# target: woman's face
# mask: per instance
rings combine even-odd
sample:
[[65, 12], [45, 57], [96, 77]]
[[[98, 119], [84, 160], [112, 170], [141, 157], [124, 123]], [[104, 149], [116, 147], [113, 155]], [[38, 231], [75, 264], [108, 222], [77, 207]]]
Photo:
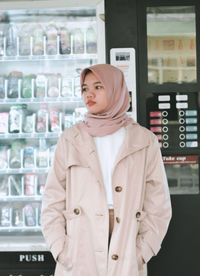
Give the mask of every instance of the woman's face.
[[105, 110], [108, 105], [108, 99], [107, 94], [103, 85], [97, 77], [91, 72], [89, 72], [85, 77], [84, 82], [82, 86], [82, 94], [83, 100], [89, 112], [93, 114], [97, 114], [101, 113]]

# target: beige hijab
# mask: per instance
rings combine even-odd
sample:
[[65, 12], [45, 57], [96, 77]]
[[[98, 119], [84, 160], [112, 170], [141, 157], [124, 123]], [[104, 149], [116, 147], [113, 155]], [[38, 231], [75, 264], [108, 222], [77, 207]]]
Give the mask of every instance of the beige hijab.
[[93, 114], [89, 112], [87, 114], [84, 122], [80, 123], [80, 126], [86, 130], [91, 136], [104, 136], [113, 133], [122, 127], [127, 125], [134, 121], [127, 116], [126, 112], [129, 108], [130, 105], [129, 100], [129, 94], [122, 71], [115, 67], [107, 64], [99, 64], [84, 69], [81, 74], [81, 80], [80, 78], [81, 85], [81, 89], [84, 82], [85, 75], [88, 70], [92, 71], [95, 75], [101, 82], [103, 84], [108, 96], [108, 101], [109, 103], [106, 109], [101, 113], [97, 114]]

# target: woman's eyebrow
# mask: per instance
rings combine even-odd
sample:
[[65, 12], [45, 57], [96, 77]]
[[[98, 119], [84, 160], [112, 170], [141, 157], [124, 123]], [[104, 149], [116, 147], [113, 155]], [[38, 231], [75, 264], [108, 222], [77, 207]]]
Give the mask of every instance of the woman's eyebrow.
[[[95, 82], [92, 84], [103, 84], [100, 82]], [[82, 87], [84, 86], [88, 86], [85, 82], [84, 84], [83, 82]]]

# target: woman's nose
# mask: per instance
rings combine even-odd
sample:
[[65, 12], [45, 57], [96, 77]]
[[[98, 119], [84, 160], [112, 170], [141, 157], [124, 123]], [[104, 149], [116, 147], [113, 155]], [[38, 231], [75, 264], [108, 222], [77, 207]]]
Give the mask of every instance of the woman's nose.
[[88, 98], [94, 98], [95, 97], [95, 93], [94, 92], [90, 90], [89, 92], [88, 90], [87, 97]]

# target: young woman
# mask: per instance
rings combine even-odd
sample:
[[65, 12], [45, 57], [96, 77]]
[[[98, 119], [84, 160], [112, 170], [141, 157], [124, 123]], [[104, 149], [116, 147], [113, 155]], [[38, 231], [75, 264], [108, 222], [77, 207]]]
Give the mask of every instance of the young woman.
[[144, 276], [146, 272], [146, 264], [152, 256], [157, 254], [167, 230], [171, 216], [171, 206], [167, 182], [157, 139], [155, 135], [128, 117], [126, 113], [129, 107], [129, 96], [123, 74], [120, 70], [110, 65], [101, 64], [84, 69], [81, 75], [81, 86], [83, 100], [88, 110], [85, 121], [77, 124], [66, 130], [59, 139], [55, 153], [53, 166], [48, 175], [43, 201], [42, 218], [42, 230], [48, 246], [57, 262], [55, 276]]

